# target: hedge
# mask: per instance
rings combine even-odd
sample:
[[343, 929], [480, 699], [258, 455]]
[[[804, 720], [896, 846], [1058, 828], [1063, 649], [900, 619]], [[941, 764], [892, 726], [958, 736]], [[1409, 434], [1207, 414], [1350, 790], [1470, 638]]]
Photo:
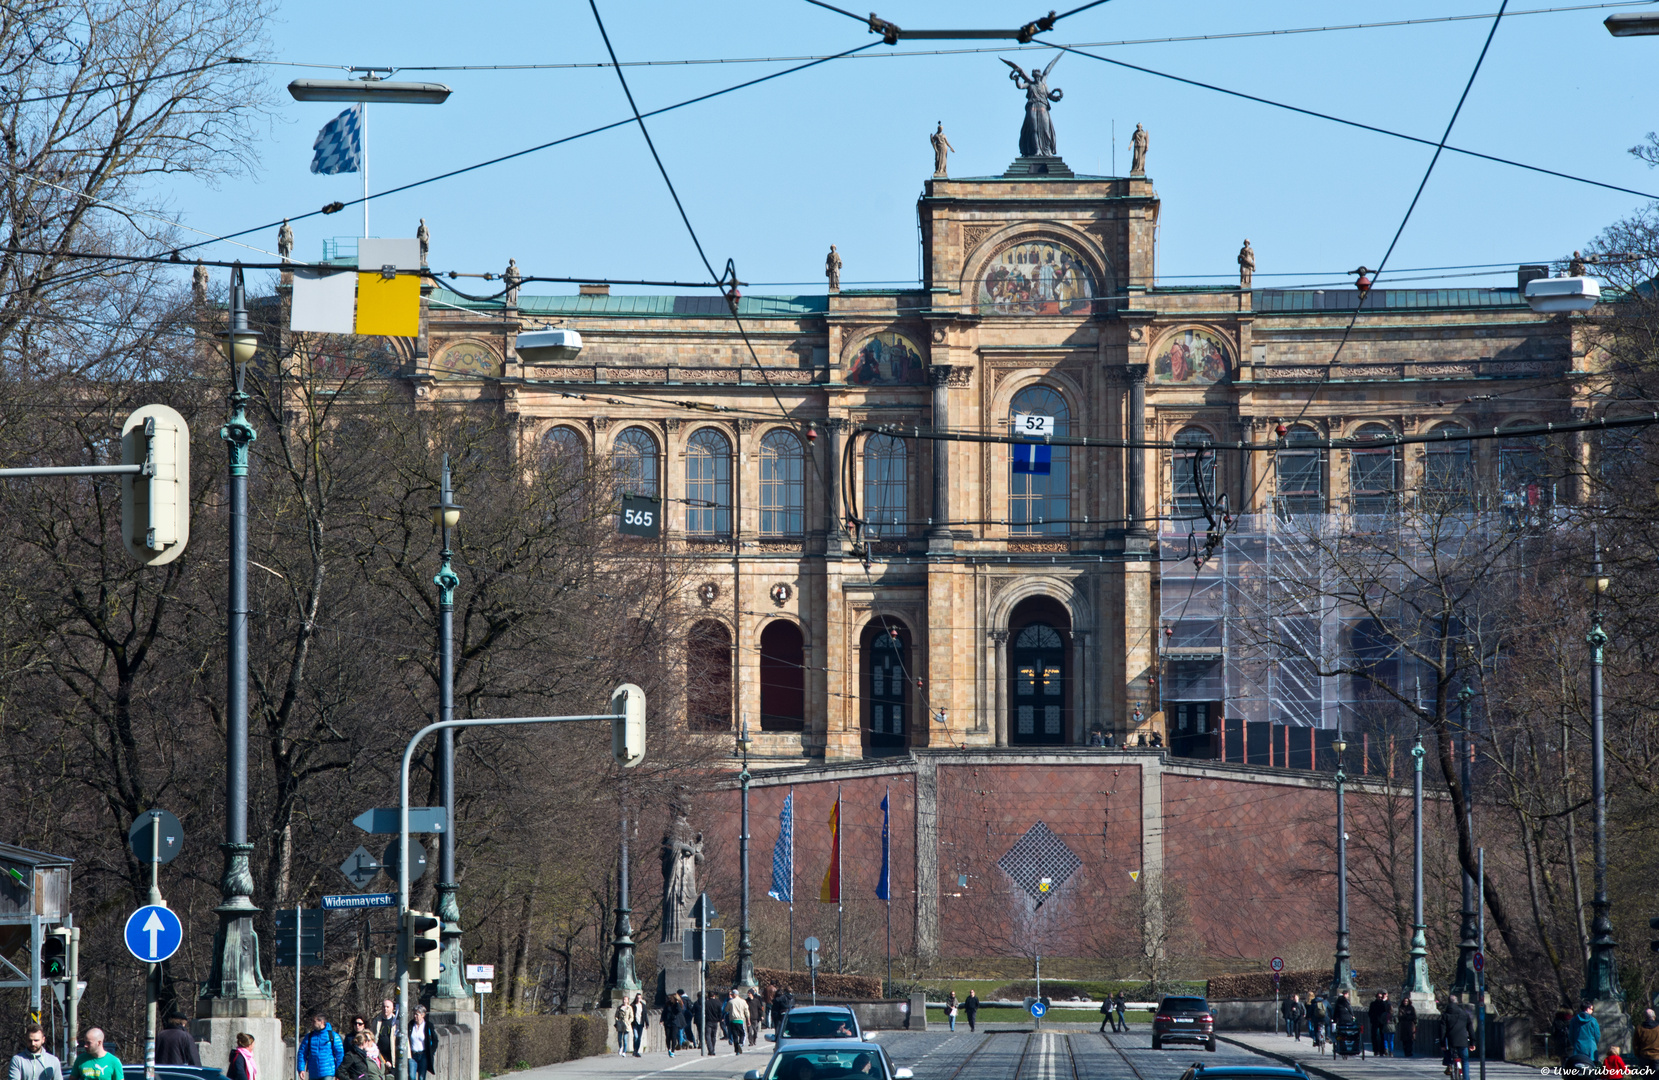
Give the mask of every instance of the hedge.
[[480, 1025], [480, 1072], [486, 1076], [568, 1061], [604, 1053], [606, 1048], [606, 1031], [604, 1017], [579, 1015], [547, 1015], [489, 1020]]
[[[1245, 999], [1270, 1000], [1275, 997], [1271, 971], [1218, 976], [1208, 980], [1207, 996], [1212, 999]], [[1292, 993], [1304, 996], [1310, 992], [1329, 991], [1332, 976], [1329, 969], [1309, 971], [1282, 972], [1277, 996], [1283, 997]], [[1354, 976], [1357, 985], [1362, 976], [1356, 970]]]
[[[816, 979], [816, 989], [820, 998], [826, 997], [859, 1000], [877, 1000], [882, 998], [882, 979], [876, 976], [828, 973], [820, 969]], [[809, 973], [803, 970], [791, 971], [756, 967], [755, 972], [756, 981], [763, 990], [774, 983], [781, 988], [787, 986], [793, 989], [798, 1004], [807, 1004], [812, 981]], [[735, 964], [710, 964], [709, 977], [711, 987], [730, 986], [735, 974]]]

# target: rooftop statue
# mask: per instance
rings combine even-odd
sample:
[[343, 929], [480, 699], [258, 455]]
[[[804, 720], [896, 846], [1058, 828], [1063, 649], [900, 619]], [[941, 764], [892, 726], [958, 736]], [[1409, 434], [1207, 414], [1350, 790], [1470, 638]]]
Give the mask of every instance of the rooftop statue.
[[1020, 135], [1019, 148], [1021, 157], [1057, 157], [1055, 134], [1050, 112], [1050, 103], [1062, 100], [1063, 92], [1058, 89], [1050, 90], [1046, 79], [1062, 54], [1057, 54], [1045, 69], [1033, 68], [1028, 75], [1010, 60], [1002, 59], [1012, 70], [1010, 77], [1017, 87], [1026, 92], [1027, 101], [1025, 116]]

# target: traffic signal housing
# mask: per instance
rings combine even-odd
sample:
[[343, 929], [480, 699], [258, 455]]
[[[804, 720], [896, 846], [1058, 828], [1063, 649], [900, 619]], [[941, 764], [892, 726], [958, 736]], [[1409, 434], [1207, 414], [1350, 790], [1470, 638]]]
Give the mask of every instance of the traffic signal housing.
[[40, 960], [40, 977], [47, 980], [57, 980], [69, 978], [69, 944], [72, 931], [66, 927], [52, 929], [43, 939]]
[[189, 539], [190, 519], [189, 485], [190, 445], [188, 428], [183, 416], [169, 406], [156, 404], [141, 407], [129, 416], [122, 427], [122, 464], [145, 466], [142, 474], [122, 474], [122, 531], [125, 548], [136, 560], [147, 565], [164, 565], [183, 553]]
[[410, 910], [406, 918], [405, 929], [407, 945], [408, 969], [411, 981], [418, 983], [437, 982], [440, 972], [440, 945], [441, 921], [431, 913]]
[[613, 757], [624, 768], [632, 768], [644, 760], [646, 749], [646, 701], [644, 691], [635, 684], [622, 684], [614, 690], [611, 698]]

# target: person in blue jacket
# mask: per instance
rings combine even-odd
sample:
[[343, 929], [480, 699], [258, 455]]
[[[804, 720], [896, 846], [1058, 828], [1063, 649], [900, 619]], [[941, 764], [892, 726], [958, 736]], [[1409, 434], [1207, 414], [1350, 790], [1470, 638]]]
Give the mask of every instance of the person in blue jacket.
[[312, 1029], [301, 1038], [297, 1051], [300, 1067], [300, 1080], [331, 1080], [336, 1074], [344, 1055], [344, 1046], [342, 1038], [331, 1026], [321, 1012], [312, 1015]]

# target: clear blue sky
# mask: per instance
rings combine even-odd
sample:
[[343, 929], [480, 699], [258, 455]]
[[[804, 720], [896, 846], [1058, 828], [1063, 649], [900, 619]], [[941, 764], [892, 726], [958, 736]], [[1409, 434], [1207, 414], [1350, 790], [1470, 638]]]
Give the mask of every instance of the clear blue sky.
[[[891, 52], [997, 45], [993, 42], [900, 42], [647, 121], [692, 221], [717, 269], [731, 257], [755, 292], [821, 292], [825, 250], [835, 242], [845, 258], [844, 282], [914, 282], [918, 268], [915, 201], [932, 167], [928, 136], [941, 119], [954, 145], [953, 176], [997, 174], [1016, 156], [1023, 101], [995, 54], [896, 57]], [[1148, 170], [1162, 199], [1159, 273], [1168, 284], [1191, 283], [1180, 275], [1231, 275], [1241, 239], [1253, 240], [1260, 286], [1315, 281], [1382, 257], [1433, 150], [1067, 55], [1050, 78], [1066, 95], [1053, 111], [1059, 152], [1077, 172], [1107, 173], [1127, 171], [1126, 137], [1138, 121], [1152, 134]], [[527, 274], [701, 280], [706, 276], [636, 126], [629, 126], [370, 203], [371, 234], [409, 237], [422, 216], [432, 230], [435, 269], [498, 272], [512, 256]], [[1600, 24], [1611, 9], [1506, 16], [1451, 138], [1452, 144], [1659, 194], [1659, 175], [1626, 153], [1656, 124], [1651, 80], [1659, 38], [1613, 39]], [[1097, 50], [1124, 61], [1438, 140], [1490, 27], [1490, 19], [1377, 29], [1119, 46]], [[590, 9], [580, 0], [455, 5], [417, 0], [283, 0], [269, 32], [273, 58], [337, 65], [580, 63], [606, 59]], [[629, 107], [610, 68], [402, 74], [445, 81], [455, 92], [444, 106], [382, 105], [370, 109], [370, 192], [626, 118]], [[1401, 268], [1560, 259], [1644, 199], [1451, 154], [1443, 155], [1390, 266]], [[824, 55], [877, 41], [860, 23], [795, 0], [718, 3], [601, 0], [600, 9], [621, 60]], [[278, 110], [252, 175], [209, 190], [188, 181], [158, 192], [181, 221], [222, 234], [361, 194], [360, 175], [316, 176], [308, 170], [316, 130], [344, 106], [294, 103], [281, 88], [293, 77], [339, 77], [319, 69], [267, 67]], [[1060, 22], [1054, 38], [1072, 44], [1494, 12], [1499, 0], [1402, 0], [1391, 4], [1117, 0]], [[789, 66], [786, 62], [627, 68], [640, 108], [652, 109]], [[1045, 12], [1051, 3], [873, 1], [879, 14], [905, 27], [1011, 27]], [[324, 238], [361, 235], [361, 209], [295, 224], [299, 257], [318, 258]], [[1514, 0], [1513, 11], [1560, 6], [1565, 0]], [[1478, 286], [1513, 282], [1507, 274], [1463, 279]], [[213, 257], [261, 257], [216, 243]], [[1003, 50], [1029, 66], [1053, 55]], [[245, 239], [274, 250], [274, 229]]]

